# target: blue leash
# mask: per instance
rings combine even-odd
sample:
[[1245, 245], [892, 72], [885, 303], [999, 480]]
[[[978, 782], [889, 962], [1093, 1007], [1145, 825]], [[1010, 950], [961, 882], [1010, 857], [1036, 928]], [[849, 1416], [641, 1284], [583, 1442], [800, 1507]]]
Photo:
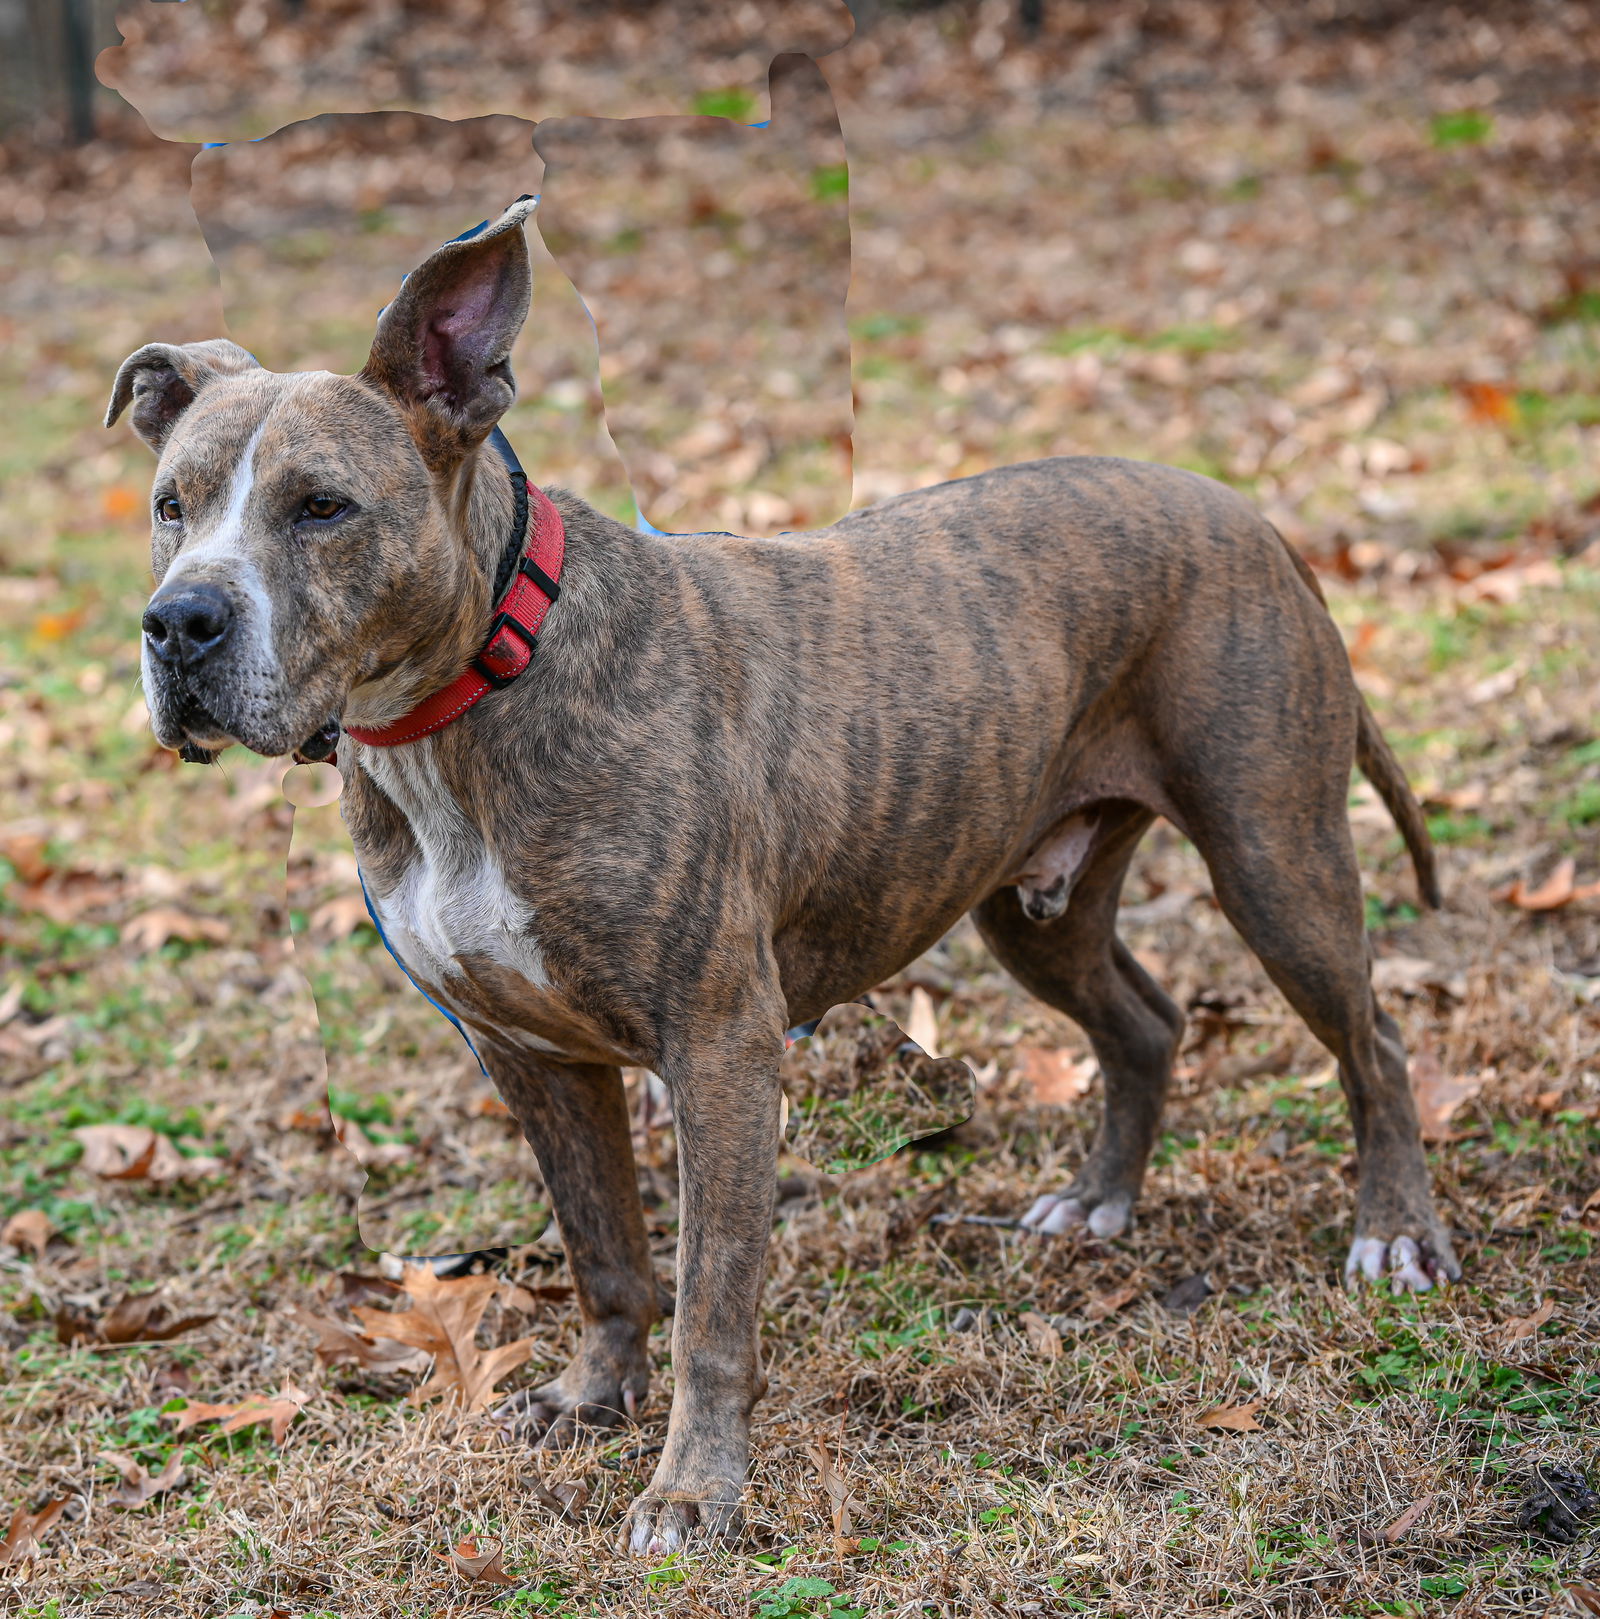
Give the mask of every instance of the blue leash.
[[460, 1019], [446, 1007], [433, 998], [417, 980], [395, 950], [372, 903], [364, 878], [358, 867], [358, 875], [367, 911], [381, 943], [419, 994], [454, 1026], [472, 1053], [485, 1078], [493, 1079]]

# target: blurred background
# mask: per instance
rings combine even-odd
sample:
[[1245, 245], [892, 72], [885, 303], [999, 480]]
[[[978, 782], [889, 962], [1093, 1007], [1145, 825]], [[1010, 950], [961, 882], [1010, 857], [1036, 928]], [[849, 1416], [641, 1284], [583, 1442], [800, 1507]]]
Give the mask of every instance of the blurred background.
[[[513, 359], [522, 395], [505, 425], [529, 470], [629, 522], [774, 535], [917, 486], [1042, 454], [1107, 453], [1171, 462], [1235, 485], [1321, 573], [1362, 683], [1426, 804], [1449, 891], [1443, 915], [1420, 915], [1397, 837], [1363, 783], [1351, 790], [1381, 989], [1404, 1021], [1437, 1174], [1476, 1281], [1431, 1325], [1396, 1305], [1363, 1316], [1324, 1298], [1351, 1210], [1348, 1127], [1325, 1061], [1216, 913], [1203, 867], [1169, 828], [1152, 834], [1126, 891], [1123, 932], [1192, 1017], [1174, 1101], [1136, 1238], [1104, 1249], [1019, 1247], [1000, 1228], [928, 1225], [935, 1212], [1008, 1217], [1072, 1173], [1092, 1128], [1096, 1069], [1077, 1028], [1017, 993], [964, 928], [881, 992], [883, 1009], [977, 1071], [979, 1114], [939, 1148], [838, 1178], [788, 1159], [772, 1308], [782, 1329], [767, 1436], [804, 1432], [817, 1411], [851, 1424], [863, 1498], [914, 1550], [835, 1584], [871, 1603], [925, 1590], [928, 1535], [979, 1536], [942, 1600], [1057, 1601], [1110, 1613], [1127, 1589], [1195, 1608], [1195, 1569], [1255, 1602], [1314, 1573], [1326, 1612], [1542, 1612], [1568, 1565], [1511, 1534], [1508, 1489], [1527, 1445], [1591, 1443], [1600, 1187], [1600, 778], [1594, 613], [1600, 598], [1600, 11], [1586, 4], [1235, 0], [537, 4], [520, 0], [0, 0], [0, 1220], [37, 1211], [47, 1234], [0, 1269], [0, 1348], [13, 1370], [0, 1504], [78, 1479], [61, 1424], [24, 1427], [44, 1399], [101, 1445], [151, 1445], [167, 1365], [232, 1399], [292, 1368], [323, 1401], [324, 1445], [284, 1454], [283, 1480], [343, 1468], [398, 1407], [350, 1405], [280, 1306], [383, 1250], [509, 1247], [517, 1264], [559, 1268], [538, 1177], [456, 1035], [405, 986], [367, 927], [336, 808], [287, 808], [276, 763], [231, 753], [218, 771], [185, 770], [152, 743], [136, 675], [151, 459], [127, 429], [99, 426], [116, 364], [142, 342], [232, 335], [274, 368], [360, 366], [377, 310], [420, 256], [524, 192], [538, 192], [535, 310]], [[1273, 1398], [1299, 1437], [1250, 1454], [1268, 1503], [1242, 1532], [1225, 1456], [1182, 1437], [1194, 1382], [1229, 1386], [1260, 1346], [1289, 1371]], [[220, 1314], [194, 1348], [87, 1359], [60, 1325], [153, 1281]], [[1448, 1523], [1375, 1588], [1341, 1534], [1400, 1490], [1449, 1492]], [[663, 1276], [676, 1240], [670, 1123], [639, 1075], [641, 1179]], [[777, 1458], [763, 1506], [774, 1533], [820, 1545], [813, 1471], [799, 1444]], [[62, 1556], [63, 1590], [88, 1590], [89, 1551], [160, 1583], [157, 1554], [127, 1524]], [[223, 1468], [199, 1496], [285, 1529], [254, 1471]], [[283, 1593], [259, 1547], [205, 1598]], [[403, 1430], [383, 1488], [430, 1490], [416, 1427]], [[1159, 1301], [1203, 1275], [1209, 1339]], [[574, 1322], [559, 1312], [516, 1327], [558, 1358]], [[1513, 1355], [1502, 1334], [1545, 1299], [1560, 1306]], [[433, 1553], [391, 1522], [383, 1545], [409, 1569]], [[539, 1557], [568, 1558], [582, 1526], [548, 1530]], [[200, 1510], [181, 1532], [203, 1550], [225, 1521]], [[1017, 1476], [947, 1460], [969, 1440]], [[1075, 1529], [1021, 1485], [1069, 1493]], [[1082, 1543], [1067, 1576], [1030, 1547]], [[1359, 1459], [1335, 1478], [1313, 1460], [1335, 1444]], [[494, 1489], [475, 1481], [456, 1507], [491, 1514]], [[1066, 1367], [1088, 1458], [1064, 1427]], [[127, 1158], [83, 1155], [111, 1127]], [[359, 1563], [368, 1609], [386, 1575]]]

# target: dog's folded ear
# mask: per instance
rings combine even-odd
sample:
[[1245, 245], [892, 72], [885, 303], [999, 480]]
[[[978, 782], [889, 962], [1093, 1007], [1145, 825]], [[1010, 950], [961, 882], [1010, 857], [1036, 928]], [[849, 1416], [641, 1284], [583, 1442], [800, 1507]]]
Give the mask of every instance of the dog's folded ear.
[[258, 361], [244, 349], [225, 338], [183, 345], [149, 343], [132, 354], [119, 366], [104, 424], [110, 428], [132, 400], [131, 423], [138, 435], [159, 454], [175, 423], [206, 383], [218, 377], [260, 368]]
[[391, 393], [412, 423], [424, 459], [438, 470], [446, 470], [486, 437], [516, 397], [508, 356], [528, 313], [531, 291], [531, 266], [523, 228], [536, 200], [525, 197], [474, 235], [445, 244], [408, 275], [395, 300], [381, 313], [373, 346], [360, 376]]

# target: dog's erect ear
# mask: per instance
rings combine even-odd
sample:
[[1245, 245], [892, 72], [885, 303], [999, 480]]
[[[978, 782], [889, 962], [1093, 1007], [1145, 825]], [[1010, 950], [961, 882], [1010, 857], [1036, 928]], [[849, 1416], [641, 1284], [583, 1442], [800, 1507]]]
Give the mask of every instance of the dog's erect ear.
[[529, 310], [532, 271], [523, 227], [537, 200], [524, 197], [471, 238], [447, 243], [409, 274], [394, 301], [380, 315], [375, 342], [360, 376], [392, 394], [420, 431], [420, 446], [430, 465], [448, 465], [485, 438], [516, 397], [508, 356]]
[[159, 454], [175, 423], [206, 383], [220, 376], [259, 369], [259, 363], [245, 350], [225, 338], [183, 345], [149, 343], [128, 357], [118, 370], [104, 425], [111, 427], [132, 400], [131, 423], [138, 435]]

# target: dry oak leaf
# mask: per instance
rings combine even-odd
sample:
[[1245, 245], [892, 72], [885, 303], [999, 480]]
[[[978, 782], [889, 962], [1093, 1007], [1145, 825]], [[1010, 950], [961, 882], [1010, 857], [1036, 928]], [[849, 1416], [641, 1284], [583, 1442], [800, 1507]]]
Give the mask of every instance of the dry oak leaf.
[[296, 1319], [316, 1333], [318, 1339], [314, 1352], [322, 1366], [329, 1367], [352, 1362], [366, 1369], [381, 1373], [421, 1372], [427, 1369], [430, 1359], [425, 1351], [389, 1338], [374, 1338], [353, 1329], [334, 1318], [317, 1315], [305, 1309], [295, 1308], [291, 1312]]
[[220, 1173], [226, 1166], [224, 1160], [208, 1156], [185, 1157], [167, 1136], [144, 1125], [103, 1124], [79, 1127], [73, 1133], [83, 1146], [83, 1167], [100, 1178], [116, 1180], [142, 1179], [161, 1184], [175, 1181], [205, 1179]]
[[533, 1355], [534, 1339], [526, 1338], [481, 1352], [473, 1341], [486, 1306], [502, 1284], [491, 1274], [442, 1281], [428, 1265], [406, 1265], [402, 1283], [413, 1304], [409, 1310], [396, 1313], [359, 1305], [353, 1312], [376, 1338], [389, 1338], [425, 1351], [434, 1358], [432, 1376], [409, 1397], [414, 1406], [446, 1394], [456, 1397], [469, 1415], [482, 1412], [492, 1403], [497, 1383]]
[[1029, 1085], [1034, 1103], [1041, 1105], [1065, 1106], [1081, 1098], [1088, 1093], [1098, 1067], [1093, 1056], [1081, 1057], [1066, 1048], [1053, 1050], [1035, 1047], [1017, 1047], [1015, 1054], [1017, 1067]]
[[1540, 1328], [1551, 1319], [1556, 1308], [1553, 1299], [1546, 1298], [1529, 1316], [1512, 1318], [1504, 1324], [1499, 1335], [1501, 1346], [1507, 1348], [1524, 1339], [1536, 1336]]
[[19, 1250], [30, 1249], [36, 1259], [42, 1259], [53, 1231], [49, 1218], [41, 1209], [24, 1209], [13, 1214], [0, 1229], [0, 1244], [6, 1244]]
[[122, 1343], [166, 1341], [215, 1320], [215, 1312], [191, 1315], [165, 1320], [166, 1308], [158, 1289], [138, 1295], [124, 1295], [109, 1308], [98, 1324], [100, 1338], [107, 1343]]
[[476, 1539], [467, 1538], [459, 1542], [452, 1548], [437, 1554], [449, 1560], [454, 1571], [464, 1579], [506, 1586], [515, 1586], [522, 1583], [502, 1568], [503, 1547], [497, 1545], [488, 1551], [480, 1552]]
[[1491, 897], [1530, 912], [1546, 912], [1561, 908], [1571, 903], [1600, 898], [1600, 881], [1580, 885], [1576, 883], [1576, 860], [1570, 856], [1560, 861], [1541, 883], [1530, 887], [1520, 877], [1492, 893]]
[[401, 1142], [373, 1142], [354, 1119], [334, 1118], [333, 1128], [341, 1144], [363, 1169], [394, 1167], [411, 1162], [414, 1155], [411, 1145]]
[[1138, 1299], [1145, 1289], [1138, 1283], [1130, 1283], [1108, 1293], [1092, 1297], [1085, 1309], [1085, 1319], [1092, 1323], [1106, 1318]]
[[141, 953], [148, 954], [157, 951], [170, 941], [220, 944], [227, 940], [228, 929], [225, 923], [215, 918], [195, 916], [175, 907], [156, 907], [139, 915], [124, 926], [121, 935], [123, 942], [133, 945]]
[[349, 937], [361, 926], [371, 927], [371, 918], [362, 894], [358, 892], [351, 894], [341, 894], [317, 906], [311, 913], [309, 920], [309, 933], [318, 942], [336, 942]]
[[1457, 1138], [1448, 1126], [1448, 1122], [1460, 1105], [1477, 1094], [1489, 1077], [1487, 1073], [1448, 1076], [1435, 1054], [1426, 1046], [1417, 1048], [1410, 1063], [1410, 1081], [1424, 1142], [1445, 1143]]
[[0, 1543], [0, 1567], [23, 1561], [35, 1553], [43, 1536], [59, 1520], [71, 1498], [64, 1497], [49, 1501], [34, 1513], [19, 1507], [13, 1512], [6, 1536]]
[[1436, 1494], [1428, 1494], [1415, 1502], [1381, 1532], [1378, 1538], [1391, 1545], [1397, 1543], [1418, 1521], [1436, 1498]]
[[286, 1383], [275, 1396], [251, 1395], [241, 1402], [222, 1404], [189, 1401], [182, 1409], [166, 1414], [179, 1434], [199, 1423], [214, 1420], [220, 1421], [220, 1433], [233, 1433], [245, 1428], [265, 1423], [270, 1424], [272, 1441], [276, 1445], [281, 1445], [289, 1427], [309, 1397], [305, 1392]]
[[1019, 1323], [1030, 1346], [1036, 1354], [1051, 1360], [1059, 1358], [1063, 1349], [1062, 1335], [1049, 1320], [1034, 1311], [1028, 1311], [1019, 1316]]
[[186, 1479], [182, 1463], [182, 1450], [174, 1449], [161, 1473], [152, 1476], [134, 1459], [120, 1452], [100, 1452], [98, 1459], [117, 1470], [121, 1476], [120, 1484], [106, 1498], [109, 1505], [131, 1510], [145, 1506], [158, 1495], [182, 1486]]
[[1260, 1397], [1240, 1404], [1214, 1407], [1203, 1412], [1195, 1418], [1195, 1426], [1219, 1428], [1240, 1432], [1260, 1431], [1261, 1426], [1254, 1418], [1264, 1402]]
[[926, 989], [919, 986], [912, 989], [908, 1016], [904, 1031], [906, 1037], [930, 1057], [939, 1057], [941, 1040], [936, 1013], [932, 1000]]
[[828, 1499], [835, 1535], [842, 1538], [850, 1534], [852, 1526], [851, 1508], [854, 1501], [854, 1489], [838, 1470], [833, 1457], [824, 1441], [818, 1436], [807, 1447], [809, 1455], [817, 1469], [820, 1482]]

